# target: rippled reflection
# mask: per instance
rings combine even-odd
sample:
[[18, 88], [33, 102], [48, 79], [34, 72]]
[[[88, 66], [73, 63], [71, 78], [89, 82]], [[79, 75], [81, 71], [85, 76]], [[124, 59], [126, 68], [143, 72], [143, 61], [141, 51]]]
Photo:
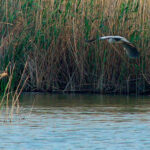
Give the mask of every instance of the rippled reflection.
[[0, 149], [31, 149], [29, 150], [42, 149], [62, 150], [83, 149], [87, 150], [96, 149], [110, 149], [114, 150], [119, 149], [119, 150], [140, 149], [138, 150], [145, 149], [149, 150], [150, 148], [150, 98], [148, 97], [141, 97], [111, 96], [89, 95], [62, 95], [38, 94], [32, 93], [34, 94], [23, 94], [21, 99], [20, 110], [20, 114], [13, 114], [13, 120], [11, 123], [2, 121], [5, 116], [1, 115], [0, 142]]

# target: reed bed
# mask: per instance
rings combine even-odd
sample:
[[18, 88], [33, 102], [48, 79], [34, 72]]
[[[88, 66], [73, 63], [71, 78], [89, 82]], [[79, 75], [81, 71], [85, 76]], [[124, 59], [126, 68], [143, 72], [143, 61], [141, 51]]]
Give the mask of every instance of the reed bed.
[[[11, 87], [13, 90], [17, 89], [18, 83], [21, 80], [27, 81], [23, 91], [38, 91], [61, 92], [87, 92], [110, 93], [133, 93], [140, 94], [150, 92], [150, 51], [150, 0], [86, 0], [30, 0], [1, 0], [0, 7], [0, 55], [1, 59], [0, 64], [0, 69], [3, 70], [8, 64], [10, 62], [15, 65]], [[124, 52], [122, 47], [117, 45], [111, 45], [105, 41], [88, 44], [84, 40], [89, 39], [101, 35], [120, 35], [125, 37], [137, 46], [141, 54], [140, 58], [135, 60], [129, 60]], [[0, 87], [3, 92], [8, 82], [7, 78], [0, 81], [1, 87]], [[27, 68], [25, 72], [23, 70], [28, 59]]]

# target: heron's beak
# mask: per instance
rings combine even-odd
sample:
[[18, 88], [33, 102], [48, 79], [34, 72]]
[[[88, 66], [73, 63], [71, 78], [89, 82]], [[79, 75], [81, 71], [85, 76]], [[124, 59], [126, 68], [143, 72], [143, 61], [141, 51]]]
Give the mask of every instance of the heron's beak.
[[96, 41], [98, 39], [93, 39], [89, 40], [85, 40], [85, 42], [90, 43]]

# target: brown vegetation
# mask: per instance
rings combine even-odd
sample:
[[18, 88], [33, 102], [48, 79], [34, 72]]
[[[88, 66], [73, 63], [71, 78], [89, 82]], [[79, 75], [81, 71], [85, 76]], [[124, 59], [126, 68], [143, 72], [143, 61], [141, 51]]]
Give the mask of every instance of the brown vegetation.
[[[81, 0], [63, 0], [59, 1], [49, 0], [28, 0], [30, 1], [16, 0], [12, 1], [6, 0], [0, 6], [2, 8], [0, 17], [1, 47], [0, 45], [1, 56], [3, 60], [0, 64], [1, 68], [4, 68], [10, 60], [12, 64], [16, 64], [14, 77], [13, 80], [13, 88], [16, 88], [24, 68], [25, 63], [28, 59], [27, 71], [23, 74], [29, 78], [24, 89], [24, 90], [29, 91], [51, 91], [49, 92], [59, 91], [63, 92], [70, 91], [86, 92], [86, 91], [106, 93], [142, 93], [149, 92], [150, 86], [149, 52], [150, 48], [150, 0], [131, 0], [89, 0], [85, 1]], [[91, 45], [85, 43], [85, 39], [99, 36], [100, 35], [117, 35], [124, 36], [138, 47], [141, 54], [140, 58], [136, 60], [128, 60], [121, 46], [115, 45], [110, 45], [106, 42], [97, 42]]]

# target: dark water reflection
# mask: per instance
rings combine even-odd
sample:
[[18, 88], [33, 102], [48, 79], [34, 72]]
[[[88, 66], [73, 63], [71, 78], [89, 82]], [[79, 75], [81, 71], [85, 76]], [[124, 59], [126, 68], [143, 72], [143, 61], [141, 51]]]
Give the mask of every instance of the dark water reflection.
[[27, 149], [31, 150], [38, 149], [63, 150], [82, 149], [89, 150], [93, 149], [112, 150], [128, 150], [130, 149], [135, 150], [135, 149], [139, 150], [143, 149], [150, 150], [150, 97], [140, 97], [112, 96], [90, 95], [63, 95], [37, 94], [26, 94], [22, 95], [21, 101], [20, 114], [13, 114], [13, 120], [11, 123], [7, 123], [1, 122], [0, 135], [0, 149]]

